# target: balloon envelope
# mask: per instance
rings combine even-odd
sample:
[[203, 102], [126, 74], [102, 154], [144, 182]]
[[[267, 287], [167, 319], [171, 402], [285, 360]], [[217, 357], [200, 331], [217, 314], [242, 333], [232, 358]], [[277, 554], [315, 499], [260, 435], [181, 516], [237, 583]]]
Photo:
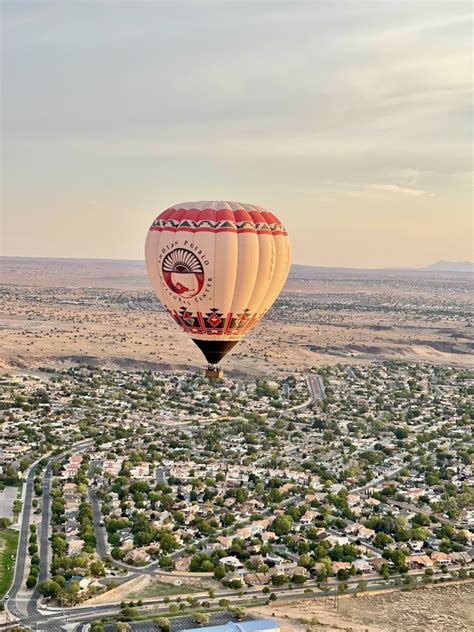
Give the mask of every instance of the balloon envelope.
[[149, 230], [145, 246], [145, 260], [149, 278], [155, 292], [178, 325], [197, 345], [211, 364], [217, 364], [234, 345], [259, 322], [278, 296], [286, 280], [290, 265], [291, 251], [287, 232], [278, 218], [261, 207], [233, 202], [206, 202], [182, 203], [169, 208], [156, 218]]

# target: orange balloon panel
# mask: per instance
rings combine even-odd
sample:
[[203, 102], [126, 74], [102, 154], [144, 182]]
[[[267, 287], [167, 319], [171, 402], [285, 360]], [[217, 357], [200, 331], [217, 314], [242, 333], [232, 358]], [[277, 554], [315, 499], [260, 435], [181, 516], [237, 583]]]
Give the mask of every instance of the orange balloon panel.
[[156, 218], [149, 230], [145, 246], [145, 259], [149, 278], [155, 292], [176, 322], [203, 352], [209, 362], [215, 364], [258, 322], [271, 306], [284, 286], [290, 267], [291, 250], [287, 232], [277, 216], [260, 207], [232, 202], [189, 202], [170, 207]]

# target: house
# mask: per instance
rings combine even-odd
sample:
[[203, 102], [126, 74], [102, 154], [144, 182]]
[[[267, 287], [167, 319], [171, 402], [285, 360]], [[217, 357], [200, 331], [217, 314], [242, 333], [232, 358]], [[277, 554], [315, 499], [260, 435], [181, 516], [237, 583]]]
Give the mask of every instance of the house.
[[79, 555], [82, 551], [85, 544], [84, 540], [76, 536], [66, 537], [66, 539], [68, 546], [68, 556], [74, 556]]
[[188, 571], [189, 569], [192, 558], [191, 556], [187, 556], [181, 558], [176, 561], [175, 566], [176, 570], [179, 571]]
[[303, 515], [299, 521], [303, 524], [310, 524], [316, 520], [319, 520], [322, 516], [320, 512], [308, 509]]
[[411, 539], [408, 543], [410, 550], [414, 552], [418, 552], [422, 551], [424, 545], [424, 541], [420, 540], [416, 541], [411, 541]]
[[78, 575], [74, 575], [66, 582], [66, 586], [69, 587], [71, 586], [73, 582], [77, 583], [79, 587], [79, 591], [82, 592], [86, 591], [92, 582], [93, 581], [89, 578]]
[[371, 564], [373, 568], [376, 572], [380, 572], [380, 571], [384, 565], [390, 568], [393, 567], [393, 562], [389, 560], [387, 560], [381, 557], [376, 557], [371, 560]]
[[382, 502], [372, 497], [371, 497], [364, 499], [364, 504], [368, 506], [374, 507], [380, 505], [381, 503]]
[[225, 549], [229, 548], [232, 544], [234, 538], [230, 536], [222, 536], [222, 535], [217, 537], [217, 541], [222, 546], [220, 547]]
[[353, 563], [353, 565], [356, 569], [357, 571], [361, 571], [363, 574], [372, 572], [372, 567], [371, 563], [367, 560], [363, 559], [356, 559]]
[[358, 534], [361, 539], [366, 540], [371, 540], [375, 538], [376, 534], [375, 530], [366, 527], [362, 525], [359, 529]]
[[306, 578], [309, 577], [309, 571], [305, 568], [301, 566], [296, 566], [290, 570], [289, 573], [292, 576], [301, 576]]
[[351, 543], [348, 537], [329, 534], [324, 538], [323, 539], [331, 544], [331, 546], [335, 546], [337, 544], [342, 545]]
[[347, 500], [348, 502], [349, 507], [353, 508], [354, 507], [360, 504], [361, 498], [359, 494], [348, 494]]
[[462, 552], [454, 552], [450, 554], [451, 556], [452, 561], [455, 562], [461, 563], [463, 562], [467, 563], [471, 562], [471, 556], [469, 553], [465, 551], [460, 551]]
[[407, 560], [407, 565], [409, 569], [414, 569], [431, 568], [434, 564], [432, 560], [426, 555], [414, 555], [410, 556]]
[[345, 562], [332, 562], [331, 567], [332, 571], [336, 574], [339, 570], [345, 570], [350, 571], [351, 567], [351, 563]]
[[241, 587], [243, 584], [243, 576], [237, 572], [235, 570], [234, 572], [230, 572], [226, 574], [225, 579], [226, 581], [239, 582]]
[[228, 557], [224, 557], [219, 560], [220, 564], [227, 566], [227, 565], [233, 567], [234, 569], [243, 568], [243, 565], [237, 557], [233, 556], [226, 556]]
[[147, 562], [151, 559], [149, 554], [143, 547], [138, 549], [134, 549], [130, 550], [124, 558], [124, 561], [135, 563], [143, 563]]
[[69, 496], [75, 496], [77, 487], [75, 483], [70, 482], [66, 482], [63, 486], [63, 494], [65, 498]]
[[270, 576], [266, 573], [261, 573], [256, 572], [252, 573], [245, 573], [244, 578], [245, 583], [249, 586], [263, 585], [268, 584], [270, 580]]
[[67, 520], [65, 524], [64, 525], [64, 531], [67, 537], [68, 536], [75, 536], [79, 535], [81, 525], [79, 521], [75, 520]]
[[446, 553], [440, 552], [436, 552], [436, 551], [431, 554], [431, 560], [436, 564], [440, 566], [446, 566], [451, 564], [453, 560], [451, 555]]
[[243, 527], [236, 530], [236, 537], [238, 537], [244, 539], [244, 540], [251, 537], [252, 533], [252, 529], [247, 527]]
[[274, 541], [276, 538], [276, 534], [270, 531], [265, 531], [261, 533], [261, 536], [260, 536], [263, 542], [266, 543]]
[[150, 472], [149, 470], [150, 466], [148, 462], [144, 462], [130, 468], [130, 476], [137, 479], [150, 478]]

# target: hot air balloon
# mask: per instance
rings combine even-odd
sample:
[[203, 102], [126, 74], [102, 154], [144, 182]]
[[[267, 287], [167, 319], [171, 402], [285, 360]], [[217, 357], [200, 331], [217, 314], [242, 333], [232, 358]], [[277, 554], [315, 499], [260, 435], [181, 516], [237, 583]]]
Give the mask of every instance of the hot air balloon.
[[275, 215], [258, 206], [233, 202], [203, 201], [178, 204], [167, 209], [157, 217], [149, 229], [145, 246], [145, 261], [150, 282], [156, 294], [175, 321], [200, 349], [210, 365], [207, 374], [211, 376], [223, 375], [218, 363], [263, 317], [282, 290], [289, 271], [291, 252], [288, 236], [284, 226]]

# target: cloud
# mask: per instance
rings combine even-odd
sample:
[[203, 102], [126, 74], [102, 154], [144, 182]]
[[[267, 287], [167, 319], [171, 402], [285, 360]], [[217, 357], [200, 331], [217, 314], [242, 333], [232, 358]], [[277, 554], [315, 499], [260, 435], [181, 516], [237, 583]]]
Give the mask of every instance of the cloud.
[[416, 197], [426, 194], [426, 191], [418, 189], [403, 187], [397, 185], [389, 184], [371, 184], [367, 186], [373, 190], [409, 196]]

